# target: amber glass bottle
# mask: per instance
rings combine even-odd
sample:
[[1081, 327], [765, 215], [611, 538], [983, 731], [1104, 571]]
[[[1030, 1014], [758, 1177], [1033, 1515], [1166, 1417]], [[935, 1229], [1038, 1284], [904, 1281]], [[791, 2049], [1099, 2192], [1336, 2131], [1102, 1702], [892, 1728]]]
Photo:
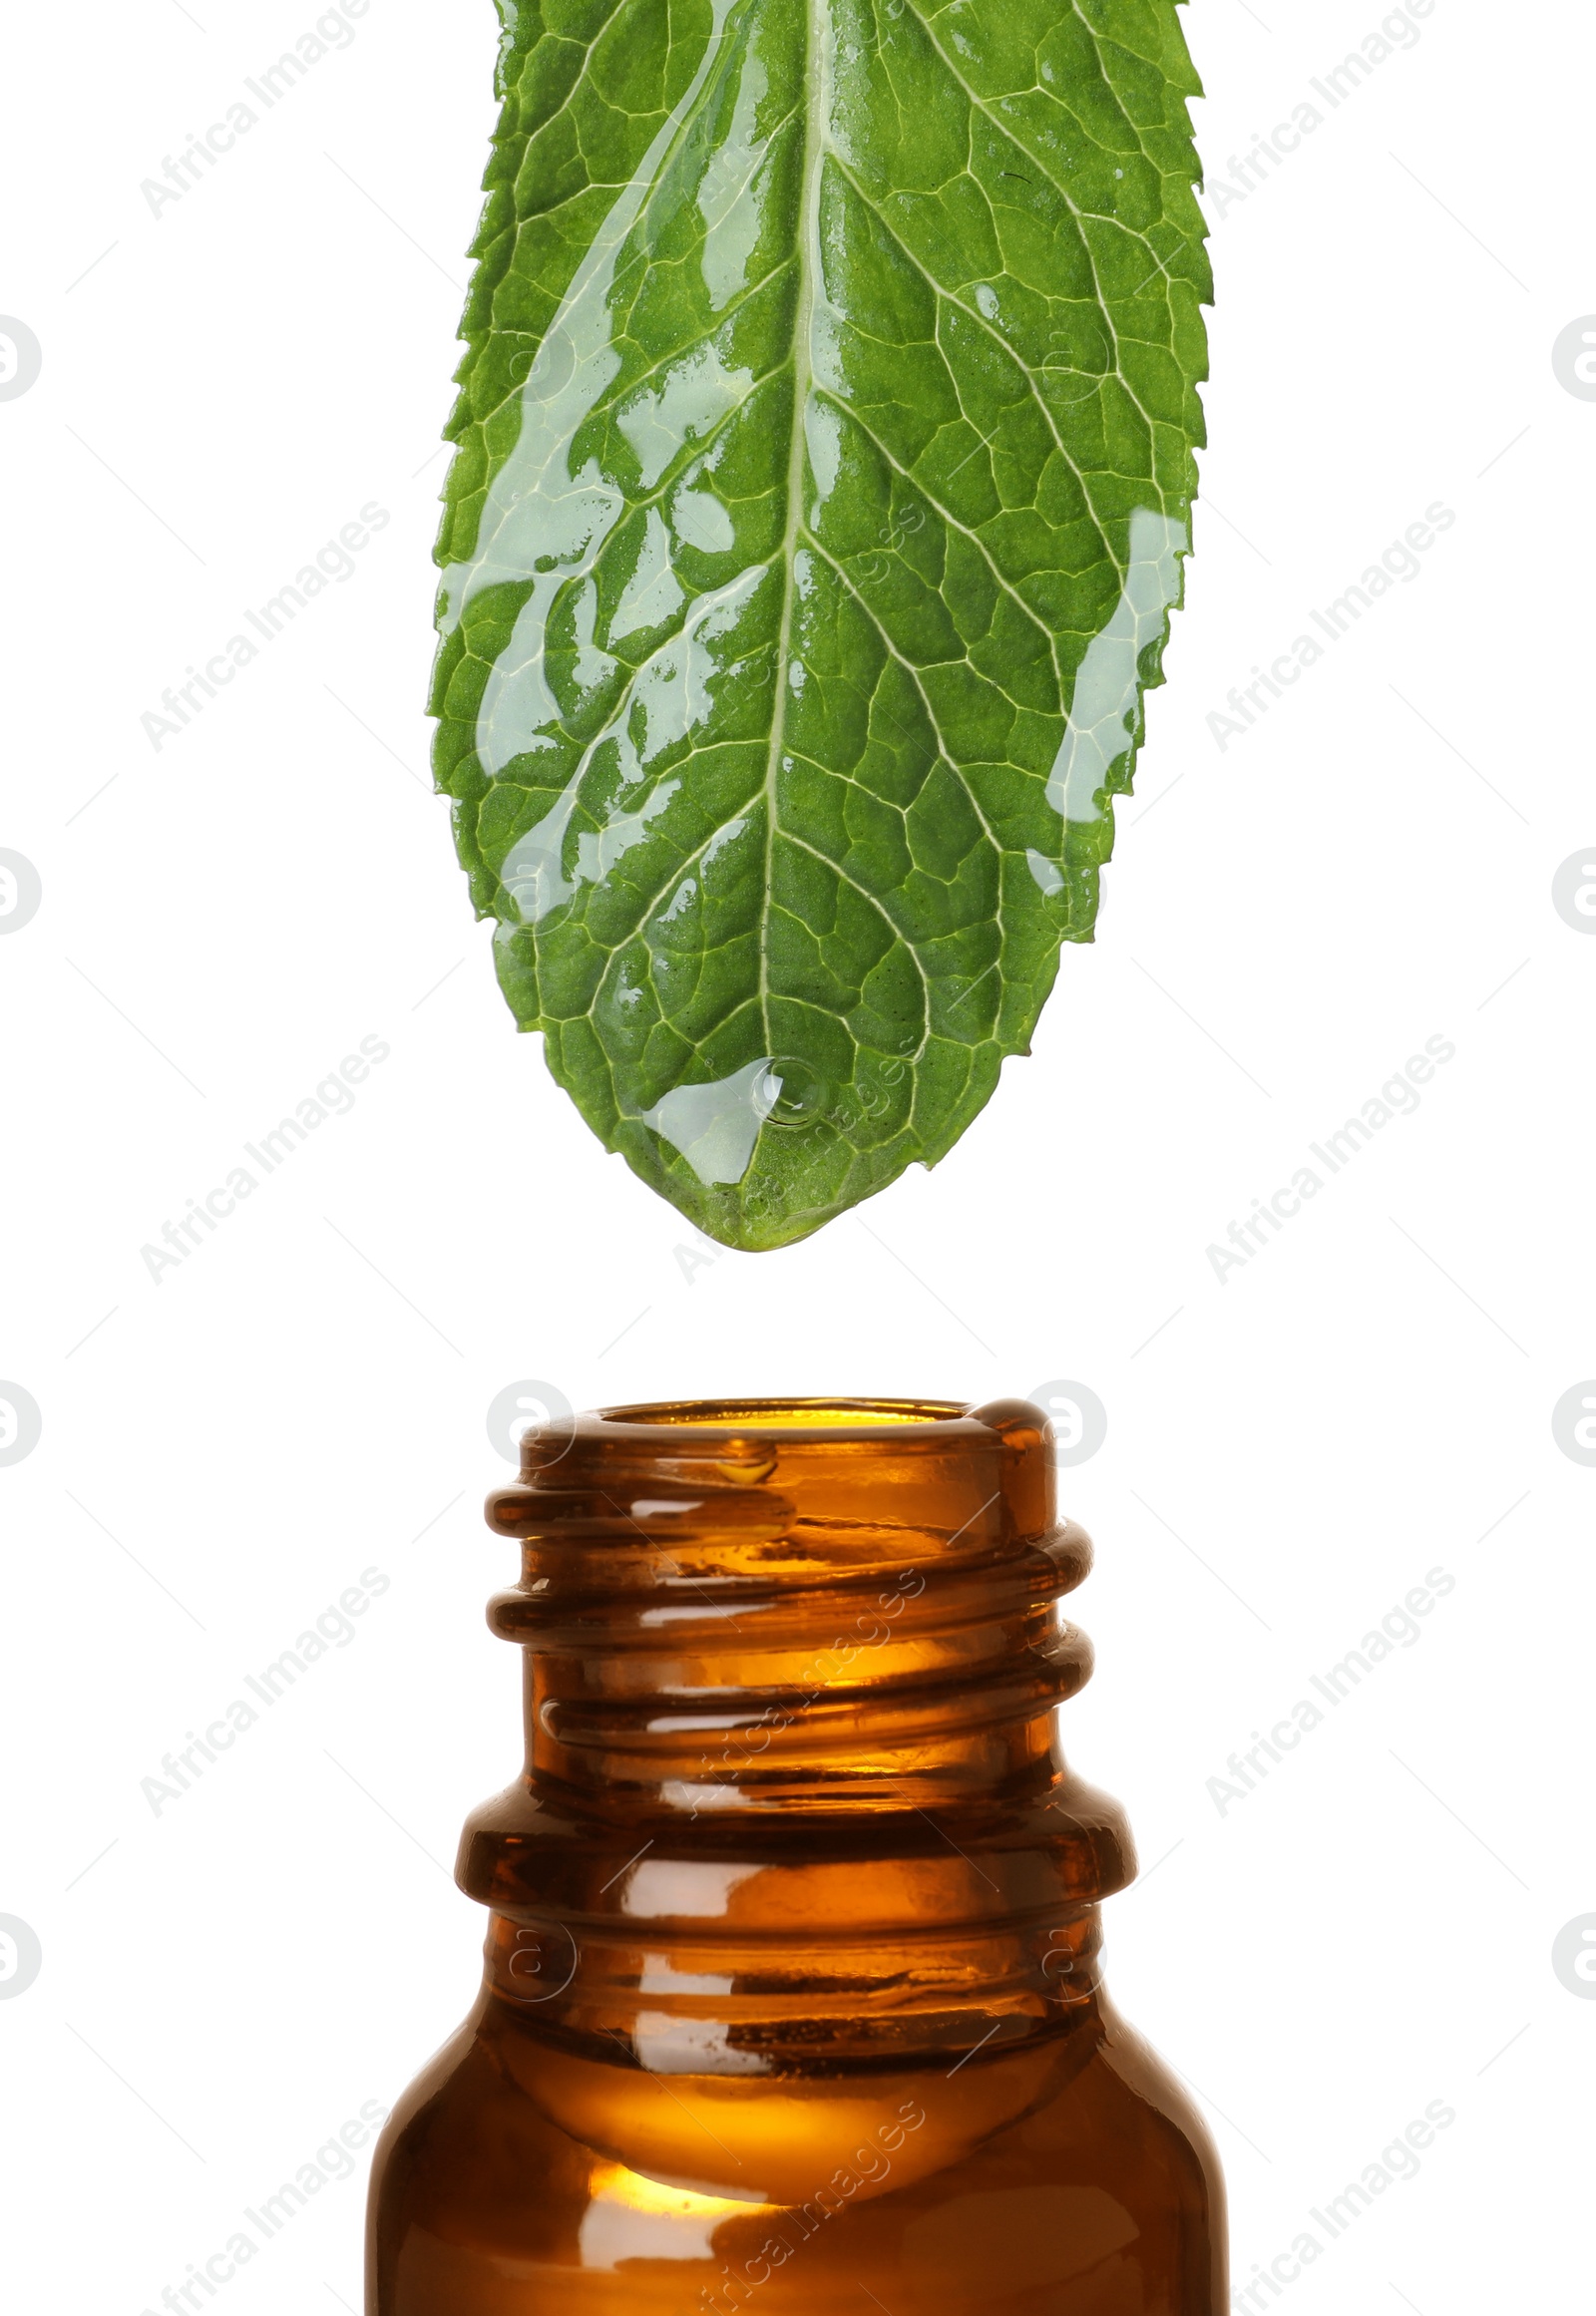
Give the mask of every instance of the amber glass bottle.
[[490, 1911], [484, 1987], [471, 2017], [400, 2102], [381, 2142], [371, 2189], [367, 2315], [374, 2316], [1219, 2316], [1226, 2304], [1222, 2181], [1208, 2135], [1181, 2088], [1110, 2008], [1099, 1978], [1099, 1900], [1129, 1880], [1134, 1858], [1120, 1809], [1064, 1767], [1053, 1709], [1088, 1677], [1090, 1646], [1056, 1609], [1090, 1563], [1086, 1535], [1054, 1518], [1051, 1434], [1032, 1405], [782, 1401], [612, 1409], [525, 1440], [521, 1481], [490, 1500], [490, 1524], [523, 1543], [523, 1581], [491, 1605], [492, 1629], [525, 1649], [527, 1756], [522, 1776], [467, 1823], [458, 1878]]

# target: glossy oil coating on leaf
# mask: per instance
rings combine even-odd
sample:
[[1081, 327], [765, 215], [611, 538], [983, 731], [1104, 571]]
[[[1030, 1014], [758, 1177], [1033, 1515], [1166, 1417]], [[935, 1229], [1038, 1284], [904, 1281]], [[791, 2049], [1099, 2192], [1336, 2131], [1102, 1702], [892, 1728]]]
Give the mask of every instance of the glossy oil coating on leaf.
[[1067, 941], [1090, 939], [1114, 793], [1126, 790], [1190, 536], [1208, 283], [1186, 99], [1197, 90], [1171, 0], [500, 0], [502, 118], [487, 179], [442, 534], [436, 760], [479, 911], [495, 917], [499, 975], [520, 1026], [544, 1031], [549, 1065], [604, 1142], [712, 1236], [743, 1249], [787, 1244], [954, 1144], [1028, 1039]]

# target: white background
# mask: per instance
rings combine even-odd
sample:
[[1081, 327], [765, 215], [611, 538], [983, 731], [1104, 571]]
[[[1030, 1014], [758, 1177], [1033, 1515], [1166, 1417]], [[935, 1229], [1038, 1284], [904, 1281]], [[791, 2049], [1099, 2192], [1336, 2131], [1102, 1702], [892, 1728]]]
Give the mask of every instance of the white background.
[[[389, 2103], [471, 2001], [482, 1920], [447, 1875], [464, 1811], [515, 1770], [518, 1672], [480, 1617], [512, 1561], [480, 1526], [480, 1494], [504, 1475], [484, 1413], [506, 1383], [544, 1377], [578, 1404], [722, 1391], [912, 1391], [977, 1399], [1079, 1378], [1108, 1408], [1107, 1443], [1065, 1479], [1100, 1561], [1078, 1604], [1101, 1670], [1064, 1725], [1077, 1765], [1128, 1800], [1151, 1877], [1108, 1910], [1110, 1981], [1122, 2005], [1209, 2102], [1232, 2187], [1237, 2278], [1276, 2254], [1431, 2101], [1457, 2121], [1285, 2294], [1294, 2311], [1568, 2309], [1588, 2292], [1589, 2080], [1596, 2011], [1553, 1975], [1555, 1933], [1596, 1906], [1587, 1770], [1594, 1471], [1558, 1451], [1550, 1410], [1595, 1367], [1589, 1037], [1596, 949], [1553, 910], [1553, 872], [1595, 835], [1585, 704], [1595, 409], [1553, 376], [1553, 339], [1596, 305], [1587, 186], [1593, 26], [1572, 4], [1518, 18], [1448, 0], [1334, 113], [1308, 86], [1381, 23], [1379, 5], [1198, 0], [1187, 27], [1211, 96], [1195, 111], [1210, 178], [1307, 98], [1327, 117], [1275, 176], [1215, 218], [1212, 371], [1196, 554], [1091, 951], [1069, 951], [1035, 1045], [953, 1155], [791, 1252], [693, 1263], [685, 1226], [591, 1138], [503, 1007], [425, 768], [437, 451], [493, 103], [491, 10], [385, 0], [184, 199], [153, 213], [140, 188], [316, 17], [303, 6], [92, 0], [12, 16], [1, 301], [43, 344], [38, 384], [0, 405], [10, 671], [0, 842], [37, 866], [44, 903], [0, 948], [6, 1103], [1, 1374], [39, 1402], [41, 1443], [2, 1469], [6, 1825], [0, 1903], [42, 1942], [37, 1982], [0, 2006], [10, 2298], [19, 2306], [138, 2316], [369, 2102]], [[140, 720], [370, 501], [391, 515], [354, 570], [159, 752]], [[390, 1579], [357, 1632], [157, 1816], [140, 1785], [370, 1565]], [[1206, 719], [1437, 499], [1456, 523], [1288, 697], [1221, 751]], [[336, 1117], [159, 1285], [140, 1255], [368, 1034], [392, 1052]], [[234, 2314], [358, 2304], [362, 2177], [331, 2183], [221, 2294]], [[1205, 1252], [1433, 1035], [1456, 1056], [1263, 1251], [1219, 1280]], [[1221, 1812], [1207, 1784], [1437, 1564], [1455, 1589], [1266, 1782]]]

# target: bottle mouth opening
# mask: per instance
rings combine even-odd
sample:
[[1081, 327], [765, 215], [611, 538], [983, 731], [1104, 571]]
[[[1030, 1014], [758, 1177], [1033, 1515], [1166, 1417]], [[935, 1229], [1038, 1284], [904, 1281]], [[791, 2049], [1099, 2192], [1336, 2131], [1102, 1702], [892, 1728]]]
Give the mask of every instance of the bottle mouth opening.
[[944, 1423], [964, 1419], [971, 1410], [962, 1402], [911, 1399], [785, 1398], [775, 1397], [662, 1402], [606, 1407], [598, 1411], [600, 1423], [735, 1432], [740, 1436], [791, 1435], [796, 1432], [830, 1435]]

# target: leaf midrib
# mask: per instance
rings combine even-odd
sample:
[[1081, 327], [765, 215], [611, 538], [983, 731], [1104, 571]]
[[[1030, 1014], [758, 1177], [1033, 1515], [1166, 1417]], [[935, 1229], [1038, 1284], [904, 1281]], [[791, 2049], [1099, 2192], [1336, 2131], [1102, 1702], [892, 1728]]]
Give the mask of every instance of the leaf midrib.
[[774, 1060], [769, 962], [779, 774], [789, 694], [788, 662], [796, 589], [794, 565], [801, 522], [803, 470], [806, 452], [805, 416], [813, 382], [812, 323], [820, 258], [818, 211], [821, 169], [825, 153], [824, 126], [830, 114], [830, 57], [819, 15], [828, 0], [804, 0], [805, 48], [800, 86], [808, 96], [811, 71], [815, 73], [814, 97], [805, 104], [804, 152], [801, 170], [797, 244], [798, 286], [793, 335], [794, 381], [784, 529], [779, 551], [783, 603], [777, 638], [771, 727], [763, 792], [765, 813], [764, 905], [760, 932], [760, 1009], [768, 1058]]

